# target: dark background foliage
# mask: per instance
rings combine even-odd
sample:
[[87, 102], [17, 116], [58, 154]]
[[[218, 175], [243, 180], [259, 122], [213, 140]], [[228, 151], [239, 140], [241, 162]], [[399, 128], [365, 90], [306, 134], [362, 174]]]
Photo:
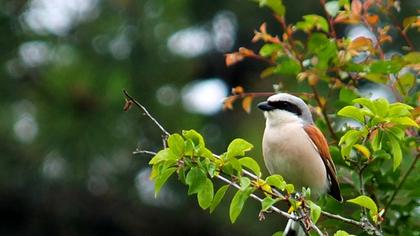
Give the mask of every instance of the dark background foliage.
[[[153, 186], [147, 179], [147, 156], [133, 156], [132, 152], [137, 146], [157, 151], [161, 146], [160, 131], [139, 112], [124, 113], [122, 89], [126, 89], [153, 113], [170, 132], [178, 132], [183, 129], [196, 129], [205, 136], [209, 146], [216, 152], [222, 152], [233, 137], [243, 137], [256, 145], [253, 156], [260, 157], [260, 143], [264, 123], [262, 115], [256, 111], [248, 115], [240, 110], [202, 114], [190, 110], [189, 100], [211, 100], [216, 91], [226, 95], [229, 88], [240, 84], [248, 90], [259, 91], [271, 91], [274, 80], [260, 80], [259, 74], [264, 65], [260, 62], [246, 61], [229, 68], [225, 67], [223, 54], [244, 46], [255, 49], [259, 46], [250, 43], [254, 31], [265, 20], [273, 32], [280, 30], [269, 10], [260, 8], [252, 1], [192, 0], [91, 0], [87, 1], [43, 0], [0, 1], [0, 213], [0, 235], [240, 235], [269, 235], [281, 228], [282, 218], [270, 217], [261, 223], [257, 219], [257, 203], [250, 204], [236, 224], [230, 225], [226, 207], [222, 207], [211, 215], [199, 209], [194, 198], [186, 196], [184, 186], [174, 182], [164, 190], [158, 199], [153, 199]], [[318, 1], [285, 1], [288, 22], [296, 22], [305, 14], [322, 12]], [[207, 93], [195, 93], [193, 98], [185, 98], [190, 81], [197, 83], [214, 78], [223, 81], [221, 89]], [[403, 2], [401, 16], [413, 15], [418, 4], [413, 0]], [[305, 91], [305, 86], [296, 87], [295, 81], [284, 80], [286, 90]], [[176, 43], [175, 35], [180, 32], [185, 32], [177, 40], [191, 40], [181, 45]], [[344, 35], [347, 28], [338, 28], [338, 33]], [[413, 35], [413, 41], [419, 40], [418, 35]], [[211, 106], [202, 102], [201, 107]]]

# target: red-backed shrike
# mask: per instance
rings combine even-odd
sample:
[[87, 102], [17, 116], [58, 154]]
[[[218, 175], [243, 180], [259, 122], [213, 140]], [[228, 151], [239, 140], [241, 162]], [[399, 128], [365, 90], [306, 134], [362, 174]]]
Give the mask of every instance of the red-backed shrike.
[[339, 185], [337, 180], [335, 167], [329, 152], [329, 148], [326, 139], [322, 133], [313, 123], [312, 117], [309, 109], [303, 100], [295, 96], [285, 93], [279, 93], [268, 98], [267, 101], [259, 103], [257, 107], [264, 111], [266, 119], [266, 125], [262, 144], [264, 160], [267, 168], [271, 174], [279, 174], [283, 176], [286, 181], [293, 184], [299, 190], [303, 187], [310, 187], [312, 195], [316, 197], [326, 192], [339, 201], [342, 201]]

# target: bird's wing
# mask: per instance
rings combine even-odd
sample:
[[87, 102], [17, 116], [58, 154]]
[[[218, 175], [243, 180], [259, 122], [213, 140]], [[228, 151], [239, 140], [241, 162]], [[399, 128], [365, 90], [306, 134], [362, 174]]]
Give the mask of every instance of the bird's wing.
[[325, 137], [319, 129], [313, 125], [309, 124], [304, 126], [305, 131], [312, 141], [319, 153], [326, 168], [328, 177], [330, 184], [329, 190], [329, 194], [336, 199], [341, 202], [343, 200], [341, 194], [338, 181], [336, 175], [336, 170], [329, 151], [329, 147], [327, 141]]

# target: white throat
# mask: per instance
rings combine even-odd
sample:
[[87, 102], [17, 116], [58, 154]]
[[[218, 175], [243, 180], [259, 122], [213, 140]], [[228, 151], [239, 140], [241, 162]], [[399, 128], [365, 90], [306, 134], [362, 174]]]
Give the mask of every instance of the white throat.
[[266, 119], [266, 127], [272, 127], [281, 126], [285, 124], [292, 123], [298, 123], [303, 125], [304, 121], [299, 117], [294, 114], [287, 111], [281, 110], [271, 110], [273, 111], [268, 111], [264, 112], [264, 115]]

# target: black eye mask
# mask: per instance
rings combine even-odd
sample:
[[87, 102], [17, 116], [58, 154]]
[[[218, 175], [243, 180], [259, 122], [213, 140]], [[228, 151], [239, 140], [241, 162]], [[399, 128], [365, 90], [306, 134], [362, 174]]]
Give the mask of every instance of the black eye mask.
[[301, 116], [302, 115], [302, 111], [295, 105], [287, 101], [268, 101], [268, 105], [269, 105], [276, 108], [277, 109], [288, 111], [297, 115], [297, 116]]

